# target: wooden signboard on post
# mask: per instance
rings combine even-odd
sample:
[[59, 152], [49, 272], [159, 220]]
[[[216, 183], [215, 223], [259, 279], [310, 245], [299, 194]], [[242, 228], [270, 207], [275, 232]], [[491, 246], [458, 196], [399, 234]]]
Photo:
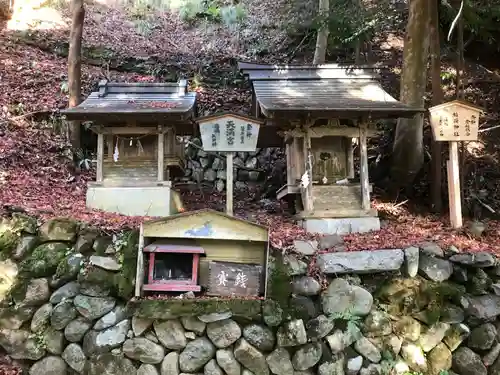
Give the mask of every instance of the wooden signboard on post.
[[256, 150], [260, 127], [263, 122], [253, 118], [232, 113], [222, 113], [196, 119], [199, 125], [203, 149], [204, 151], [221, 152], [226, 154], [226, 213], [233, 216], [233, 157], [235, 152], [247, 152]]
[[463, 224], [461, 208], [461, 201], [459, 167], [458, 142], [463, 141], [474, 141], [478, 139], [479, 117], [483, 110], [479, 107], [462, 100], [456, 100], [429, 108], [431, 125], [434, 138], [437, 141], [446, 141], [450, 142], [449, 153], [449, 159], [447, 163], [448, 191], [449, 197], [450, 217], [452, 228], [460, 228]]
[[244, 264], [225, 262], [219, 262], [213, 261], [209, 263], [209, 284], [207, 292], [208, 295], [231, 296], [258, 296], [260, 292], [261, 277], [262, 271], [262, 266], [249, 264]]

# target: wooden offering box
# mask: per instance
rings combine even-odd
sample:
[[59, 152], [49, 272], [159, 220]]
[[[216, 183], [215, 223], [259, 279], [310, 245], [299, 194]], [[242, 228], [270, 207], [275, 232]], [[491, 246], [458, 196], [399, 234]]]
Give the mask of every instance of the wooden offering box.
[[153, 243], [147, 246], [143, 249], [144, 253], [149, 253], [149, 264], [147, 272], [147, 283], [142, 287], [146, 291], [163, 291], [184, 292], [191, 291], [198, 292], [202, 289], [198, 284], [198, 270], [200, 254], [205, 254], [204, 248], [193, 246], [171, 245]]

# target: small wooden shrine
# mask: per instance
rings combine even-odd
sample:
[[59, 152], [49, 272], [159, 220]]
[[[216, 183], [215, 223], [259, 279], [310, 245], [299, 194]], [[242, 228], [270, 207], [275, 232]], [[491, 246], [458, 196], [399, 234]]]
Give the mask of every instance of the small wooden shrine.
[[193, 212], [181, 213], [157, 220], [144, 222], [141, 226], [138, 255], [135, 296], [139, 297], [147, 292], [202, 292], [207, 295], [243, 297], [256, 296], [265, 296], [267, 283], [268, 245], [268, 229], [260, 225], [213, 210], [207, 209]]
[[91, 130], [97, 133], [97, 152], [96, 181], [89, 184], [87, 192], [87, 207], [128, 215], [151, 216], [167, 216], [175, 212], [173, 201], [176, 195], [171, 193], [171, 179], [177, 175], [182, 175], [184, 167], [184, 145], [177, 141], [177, 135], [189, 135], [196, 131], [192, 121], [195, 116], [196, 93], [187, 93], [187, 81], [183, 80], [176, 83], [115, 83], [103, 81], [99, 85], [99, 89], [78, 106], [62, 111], [68, 120], [83, 121], [92, 121]]
[[[376, 134], [375, 121], [388, 118], [411, 117], [425, 110], [410, 107], [396, 100], [383, 89], [373, 68], [366, 67], [360, 68], [330, 64], [314, 66], [281, 66], [240, 63], [239, 67], [243, 74], [248, 77], [253, 89], [252, 115], [258, 118], [266, 118], [266, 128], [274, 125], [285, 141], [287, 160], [287, 184], [278, 191], [278, 198], [288, 200], [295, 208], [298, 220], [309, 232], [330, 233], [362, 232], [381, 229], [376, 210], [371, 208], [368, 169], [367, 138]], [[359, 149], [360, 169], [358, 178], [354, 167], [355, 148]]]

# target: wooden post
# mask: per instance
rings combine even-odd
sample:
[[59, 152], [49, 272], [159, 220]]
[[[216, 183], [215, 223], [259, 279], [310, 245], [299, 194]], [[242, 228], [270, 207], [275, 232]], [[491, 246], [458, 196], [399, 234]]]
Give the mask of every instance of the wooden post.
[[163, 131], [163, 128], [160, 124], [158, 127], [158, 157], [157, 155], [158, 162], [157, 160], [158, 166], [158, 182], [163, 182], [164, 180], [164, 170], [165, 150], [164, 146], [165, 135]]
[[143, 226], [141, 223], [140, 227], [139, 240], [137, 258], [136, 274], [135, 293], [135, 297], [140, 297], [141, 295], [142, 288], [144, 276], [144, 256], [143, 252], [144, 244], [144, 239]]
[[448, 186], [449, 198], [450, 221], [453, 228], [461, 228], [463, 224], [462, 216], [461, 201], [460, 186], [459, 165], [458, 142], [451, 140], [449, 150], [449, 159], [447, 163]]
[[305, 132], [303, 139], [303, 150], [305, 165], [305, 173], [307, 173], [310, 179], [309, 184], [304, 190], [303, 195], [302, 193], [303, 199], [303, 203], [305, 211], [309, 214], [313, 212], [314, 208], [313, 201], [312, 187], [313, 183], [313, 174], [312, 167], [310, 164], [311, 144], [310, 129], [306, 127]]
[[346, 159], [347, 169], [346, 173], [348, 178], [354, 178], [355, 174], [354, 165], [354, 153], [353, 142], [351, 137], [345, 137], [346, 143], [347, 141], [346, 154]]
[[96, 182], [101, 183], [103, 180], [103, 169], [104, 147], [104, 134], [100, 131], [97, 136], [97, 159], [96, 178]]
[[226, 214], [233, 216], [233, 158], [234, 152], [227, 152], [226, 155]]
[[363, 121], [359, 126], [360, 135], [359, 138], [360, 160], [360, 175], [362, 202], [362, 210], [370, 210], [370, 203], [369, 180], [368, 165], [367, 142], [367, 124]]

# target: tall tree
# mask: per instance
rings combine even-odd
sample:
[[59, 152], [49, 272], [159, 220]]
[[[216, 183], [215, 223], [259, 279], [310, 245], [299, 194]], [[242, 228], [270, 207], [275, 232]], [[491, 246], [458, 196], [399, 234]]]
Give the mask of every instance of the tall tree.
[[320, 21], [320, 26], [317, 33], [317, 37], [315, 51], [314, 55], [313, 64], [323, 64], [326, 59], [326, 54], [328, 45], [329, 27], [329, 0], [319, 0], [318, 17]]
[[[84, 0], [71, 0], [72, 21], [70, 35], [68, 59], [68, 75], [69, 97], [69, 108], [74, 107], [81, 103], [81, 60], [82, 38], [85, 12], [84, 7]], [[74, 149], [80, 147], [80, 122], [76, 121], [72, 121], [69, 125], [68, 132], [68, 137]]]
[[[423, 107], [427, 80], [426, 73], [429, 45], [429, 35], [425, 31], [429, 24], [429, 9], [428, 0], [409, 0], [409, 15], [404, 43], [403, 62], [403, 68], [401, 81], [400, 100], [404, 103], [417, 107]], [[420, 114], [411, 119], [399, 119], [397, 124], [394, 141], [391, 174], [396, 187], [409, 187], [422, 166], [424, 158], [423, 139], [423, 114]]]
[[[440, 45], [439, 22], [439, 4], [440, 0], [429, 0], [430, 18], [430, 72], [432, 88], [432, 106], [443, 103], [444, 95], [441, 84], [441, 62]], [[432, 157], [431, 170], [431, 200], [434, 211], [441, 212], [442, 208], [442, 194], [441, 190], [442, 184], [442, 143], [438, 142], [433, 139], [431, 145], [431, 153]]]

